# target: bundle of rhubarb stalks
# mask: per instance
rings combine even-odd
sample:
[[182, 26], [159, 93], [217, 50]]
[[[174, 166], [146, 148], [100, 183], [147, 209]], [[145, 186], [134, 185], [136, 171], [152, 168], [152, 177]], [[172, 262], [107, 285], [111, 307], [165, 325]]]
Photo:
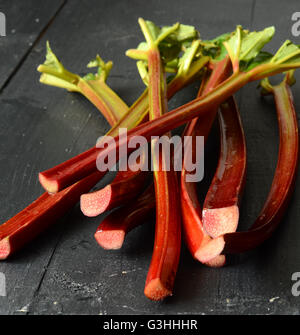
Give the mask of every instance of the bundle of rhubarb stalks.
[[[112, 62], [105, 63], [99, 55], [87, 65], [98, 70], [83, 77], [66, 70], [47, 44], [46, 61], [37, 68], [41, 74], [40, 81], [45, 84], [60, 87], [83, 95], [96, 106], [112, 127], [106, 135], [114, 141], [105, 145], [102, 137], [96, 145], [85, 152], [39, 174], [39, 180], [46, 192], [21, 212], [0, 226], [0, 259], [4, 259], [20, 249], [62, 216], [79, 201], [82, 212], [87, 216], [92, 217], [113, 209], [100, 224], [95, 234], [96, 241], [103, 249], [118, 249], [122, 247], [126, 234], [142, 223], [156, 209], [155, 239], [152, 258], [146, 281], [144, 293], [149, 299], [160, 300], [172, 294], [180, 256], [181, 240], [185, 243], [194, 258], [207, 266], [220, 267], [225, 264], [227, 254], [245, 252], [258, 246], [269, 238], [281, 220], [290, 200], [295, 182], [298, 159], [298, 127], [290, 85], [294, 83], [293, 71], [300, 66], [300, 47], [288, 40], [283, 43], [275, 54], [262, 50], [276, 32], [273, 26], [260, 31], [248, 31], [239, 26], [231, 33], [226, 33], [212, 40], [204, 40], [194, 27], [177, 23], [172, 26], [157, 27], [153, 22], [138, 19], [145, 40], [135, 49], [129, 49], [125, 54], [137, 61], [138, 72], [146, 87], [143, 93], [130, 107], [105, 83], [112, 66]], [[257, 219], [247, 231], [237, 231], [239, 216], [239, 207], [245, 182], [246, 166], [246, 143], [242, 124], [234, 94], [246, 84], [256, 80], [260, 81], [262, 95], [270, 94], [274, 97], [278, 122], [280, 141], [277, 165], [270, 191]], [[196, 170], [186, 166], [187, 156], [192, 163], [199, 154], [197, 140], [201, 136], [205, 143], [216, 118], [219, 124], [220, 140], [219, 162], [203, 204], [200, 204], [197, 193], [197, 183], [193, 179]], [[162, 135], [171, 138], [171, 130], [185, 124], [182, 137], [190, 138], [183, 148], [172, 147], [169, 169], [164, 168], [169, 154], [163, 149], [155, 150]], [[172, 111], [167, 111], [167, 101], [184, 87], [197, 81], [201, 84], [196, 98]], [[107, 172], [115, 167], [117, 162], [108, 159], [109, 155], [117, 150], [120, 163], [114, 181], [103, 188], [90, 192]], [[152, 173], [142, 167], [147, 157], [146, 146], [130, 145], [137, 136], [142, 136], [151, 146], [151, 163], [154, 168]], [[121, 169], [121, 165], [132, 152], [136, 152], [135, 168]], [[282, 83], [272, 85], [267, 77], [283, 72]], [[177, 150], [182, 150], [182, 169], [178, 171], [175, 158]], [[127, 137], [121, 136], [119, 130], [127, 128]]]

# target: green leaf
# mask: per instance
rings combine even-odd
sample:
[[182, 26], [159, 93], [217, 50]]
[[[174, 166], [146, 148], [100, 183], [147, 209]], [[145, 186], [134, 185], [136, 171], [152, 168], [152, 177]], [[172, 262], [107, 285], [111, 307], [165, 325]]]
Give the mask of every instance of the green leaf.
[[110, 60], [106, 64], [98, 54], [96, 57], [96, 58], [89, 62], [87, 65], [88, 68], [92, 68], [97, 67], [98, 69], [96, 74], [90, 73], [83, 77], [84, 80], [95, 80], [99, 79], [105, 81], [106, 81], [113, 64]]
[[293, 63], [299, 63], [300, 61], [300, 46], [298, 45], [293, 44], [290, 40], [286, 40], [273, 57], [270, 61], [270, 63], [282, 64]]
[[238, 25], [235, 32], [233, 34], [229, 39], [228, 41], [223, 42], [223, 43], [225, 46], [233, 64], [233, 67], [237, 61], [238, 63], [242, 40], [243, 36], [244, 35], [248, 32], [247, 31], [243, 31], [241, 26], [239, 25]]
[[[182, 43], [186, 41], [189, 41], [193, 39], [198, 37], [199, 34], [195, 28], [195, 27], [188, 25], [180, 24], [178, 29], [167, 37], [166, 39], [178, 43]], [[172, 26], [165, 26], [161, 28], [161, 31], [160, 35], [164, 33], [165, 31], [171, 27]]]
[[178, 64], [178, 73], [181, 74], [185, 75], [188, 71], [191, 65], [191, 64], [195, 58], [198, 49], [200, 45], [200, 40], [195, 40], [191, 45], [190, 47], [185, 50], [184, 54], [180, 58]]
[[80, 79], [79, 76], [66, 70], [62, 64], [58, 59], [51, 49], [49, 42], [47, 40], [46, 47], [46, 59], [44, 63], [38, 66], [38, 71], [42, 73], [40, 80], [41, 82], [49, 85], [61, 87], [71, 91], [78, 91], [77, 84]]
[[241, 62], [241, 64], [240, 66], [242, 71], [248, 71], [261, 64], [268, 63], [273, 56], [271, 53], [263, 51], [260, 51], [258, 55], [253, 59], [249, 62]]
[[259, 53], [266, 43], [268, 43], [272, 38], [275, 32], [275, 27], [268, 27], [261, 31], [257, 32], [256, 31], [250, 32], [247, 30], [243, 30], [241, 26], [237, 26], [236, 32], [232, 35], [228, 41], [224, 43], [226, 47], [228, 53], [232, 61], [233, 65], [237, 66], [235, 63], [239, 61], [243, 64], [251, 62]]
[[164, 63], [166, 63], [170, 62], [175, 59], [178, 58], [181, 51], [181, 46], [178, 44], [160, 43], [159, 48], [159, 52], [160, 50], [161, 57]]
[[44, 65], [49, 67], [55, 69], [60, 72], [63, 72], [64, 67], [63, 66], [59, 61], [55, 54], [52, 52], [49, 41], [47, 41], [46, 44], [46, 59], [44, 63]]
[[[181, 24], [177, 24], [172, 26], [164, 26], [160, 28], [151, 21], [145, 21], [146, 27], [148, 34], [153, 41], [158, 43], [158, 46], [163, 62], [167, 63], [179, 57], [184, 45], [184, 47], [189, 47], [193, 39], [198, 38], [199, 34], [193, 26]], [[147, 42], [142, 42], [138, 45], [137, 49], [141, 51], [146, 51], [150, 48]]]
[[147, 25], [153, 40], [155, 41], [161, 33], [161, 29], [157, 26], [151, 21], [147, 21], [149, 20], [145, 21]]
[[248, 62], [255, 58], [259, 53], [264, 46], [266, 44], [271, 40], [274, 35], [275, 31], [275, 27], [271, 26], [259, 32], [253, 32], [247, 33], [243, 32], [242, 36], [242, 40], [239, 57], [240, 61]]
[[300, 68], [300, 46], [292, 43], [291, 41], [287, 40], [282, 45], [273, 57], [270, 58], [269, 61], [262, 63], [248, 71], [251, 77], [251, 80], [257, 80], [283, 72], [296, 69], [296, 68]]
[[220, 60], [224, 59], [227, 54], [228, 54], [226, 49], [223, 43], [229, 39], [233, 33], [225, 33], [211, 40], [207, 40], [201, 41], [201, 46], [204, 55], [207, 55], [216, 60]]

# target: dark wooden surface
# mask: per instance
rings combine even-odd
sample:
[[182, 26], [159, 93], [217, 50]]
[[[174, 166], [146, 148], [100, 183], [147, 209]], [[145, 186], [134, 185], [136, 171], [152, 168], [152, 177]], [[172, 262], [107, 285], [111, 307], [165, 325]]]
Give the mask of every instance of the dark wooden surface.
[[[61, 162], [93, 145], [98, 137], [106, 132], [108, 126], [101, 115], [83, 98], [56, 88], [40, 85], [36, 66], [44, 61], [45, 43], [49, 39], [53, 49], [67, 67], [80, 73], [86, 72], [85, 64], [98, 53], [106, 60], [112, 59], [115, 64], [108, 82], [128, 104], [132, 103], [143, 89], [134, 62], [124, 56], [126, 49], [136, 46], [142, 37], [137, 22], [139, 15], [160, 24], [171, 24], [177, 21], [197, 26], [204, 38], [210, 38], [227, 31], [232, 31], [237, 23], [254, 30], [275, 24], [277, 31], [271, 46], [275, 48], [287, 37], [300, 45], [300, 39], [291, 35], [291, 14], [299, 9], [299, 1], [244, 0], [174, 1], [108, 1], [52, 0], [8, 1], [0, 0], [0, 10], [7, 15], [7, 37], [0, 37], [0, 170], [0, 220], [4, 222], [35, 199], [42, 191], [37, 179], [38, 172]], [[128, 237], [122, 250], [107, 252], [98, 247], [92, 235], [103, 216], [91, 219], [84, 217], [77, 206], [54, 226], [12, 258], [0, 264], [0, 271], [7, 276], [7, 297], [0, 297], [0, 314], [228, 314], [300, 314], [300, 298], [291, 294], [291, 274], [300, 270], [300, 219], [299, 196], [300, 178], [289, 209], [277, 231], [271, 239], [253, 252], [230, 257], [228, 266], [220, 269], [207, 268], [193, 260], [184, 246], [173, 297], [155, 304], [144, 297], [143, 290], [153, 245], [153, 219], [149, 218], [149, 224], [135, 230]], [[252, 83], [238, 93], [238, 99], [246, 134], [249, 163], [247, 181], [241, 216], [241, 229], [248, 227], [258, 214], [272, 181], [278, 149], [278, 137], [275, 111], [272, 99], [261, 99], [256, 88], [257, 83]], [[204, 193], [216, 163], [217, 138], [213, 132], [207, 147], [206, 168], [207, 180], [200, 185], [200, 196]], [[194, 96], [197, 87], [192, 87], [175, 97], [170, 104], [170, 108], [180, 105]], [[300, 109], [300, 75], [293, 89], [298, 114]]]

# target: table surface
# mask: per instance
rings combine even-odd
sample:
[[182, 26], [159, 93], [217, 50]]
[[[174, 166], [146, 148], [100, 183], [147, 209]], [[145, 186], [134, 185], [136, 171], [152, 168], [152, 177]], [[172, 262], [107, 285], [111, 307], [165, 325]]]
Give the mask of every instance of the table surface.
[[[82, 74], [86, 72], [86, 65], [98, 52], [106, 60], [113, 59], [114, 65], [108, 83], [129, 105], [142, 93], [143, 85], [137, 74], [135, 63], [124, 55], [126, 49], [135, 47], [142, 38], [137, 22], [140, 16], [162, 25], [178, 22], [195, 25], [205, 39], [234, 30], [236, 23], [257, 30], [274, 24], [277, 32], [269, 47], [275, 48], [288, 37], [300, 45], [300, 37], [293, 37], [291, 15], [299, 9], [299, 0], [281, 1], [262, 0], [158, 1], [111, 1], [49, 0], [7, 1], [1, 0], [0, 11], [6, 14], [7, 36], [0, 38], [0, 170], [0, 219], [4, 222], [29, 204], [43, 192], [37, 177], [38, 172], [51, 167], [83, 151], [93, 145], [98, 137], [104, 134], [110, 128], [95, 108], [81, 96], [40, 84], [36, 66], [44, 61], [45, 44], [48, 39], [54, 51], [70, 70]], [[196, 262], [183, 245], [173, 296], [162, 302], [153, 303], [142, 294], [153, 247], [154, 218], [145, 218], [149, 223], [138, 228], [129, 234], [122, 249], [117, 251], [103, 251], [94, 240], [93, 234], [103, 217], [87, 218], [82, 215], [77, 204], [67, 215], [18, 253], [0, 264], [0, 271], [6, 275], [7, 297], [0, 297], [0, 314], [247, 314], [300, 314], [300, 298], [292, 295], [292, 274], [300, 270], [300, 209], [299, 205], [300, 181], [298, 177], [295, 193], [287, 213], [272, 238], [254, 251], [229, 257], [227, 266], [219, 269], [208, 268]], [[240, 90], [237, 96], [247, 139], [248, 167], [246, 188], [241, 209], [240, 230], [248, 228], [259, 213], [272, 181], [278, 150], [278, 131], [273, 99], [261, 99], [255, 82]], [[199, 196], [203, 199], [216, 165], [218, 150], [218, 135], [215, 128], [206, 146], [205, 167], [205, 179], [199, 186]], [[193, 85], [176, 96], [170, 103], [170, 109], [194, 98], [197, 87]], [[296, 110], [300, 110], [300, 78], [297, 74], [299, 82], [293, 88]], [[108, 177], [101, 182], [102, 186], [108, 181]]]

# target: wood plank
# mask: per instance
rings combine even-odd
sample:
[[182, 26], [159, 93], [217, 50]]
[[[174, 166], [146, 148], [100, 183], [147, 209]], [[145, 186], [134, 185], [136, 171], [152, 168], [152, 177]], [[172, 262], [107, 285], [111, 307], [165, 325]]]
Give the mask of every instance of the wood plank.
[[0, 47], [1, 51], [0, 56], [0, 92], [7, 83], [7, 82], [24, 60], [43, 31], [49, 23], [55, 16], [57, 12], [61, 9], [65, 2], [65, 0], [49, 0], [43, 1], [43, 5], [37, 0], [29, 0], [27, 1], [2, 1], [0, 8], [0, 11], [6, 16], [6, 36], [0, 38]]
[[[27, 150], [33, 145], [30, 141], [34, 142], [36, 149], [40, 150], [41, 142], [33, 133], [35, 128], [34, 119], [38, 112], [43, 113], [43, 107], [36, 104], [33, 90], [31, 95], [22, 94], [22, 90], [27, 88], [29, 92], [35, 88], [32, 83], [36, 81], [35, 64], [33, 64], [19, 75], [18, 70], [41, 34], [55, 17], [64, 4], [63, 0], [45, 0], [42, 7], [40, 1], [34, 0], [24, 1], [16, 1], [2, 2], [0, 10], [6, 15], [7, 29], [7, 36], [0, 39], [0, 46], [2, 51], [0, 55], [0, 90], [7, 84], [6, 89], [2, 91], [0, 99], [0, 114], [1, 118], [0, 129], [0, 150], [1, 154], [0, 165], [2, 174], [0, 191], [1, 203], [0, 217], [2, 222], [6, 220], [24, 207], [38, 195], [42, 192], [37, 182], [36, 172], [30, 163], [36, 159], [34, 152], [31, 157], [25, 158]], [[0, 263], [0, 272], [5, 273], [7, 285], [7, 297], [0, 297], [0, 314], [11, 314], [19, 310], [24, 313], [29, 302], [30, 302], [44, 272], [44, 268], [48, 261], [52, 251], [44, 247], [49, 243], [48, 239], [40, 243], [40, 248], [28, 250], [27, 255], [32, 254], [28, 259], [24, 253], [20, 262], [17, 257], [12, 261]]]

